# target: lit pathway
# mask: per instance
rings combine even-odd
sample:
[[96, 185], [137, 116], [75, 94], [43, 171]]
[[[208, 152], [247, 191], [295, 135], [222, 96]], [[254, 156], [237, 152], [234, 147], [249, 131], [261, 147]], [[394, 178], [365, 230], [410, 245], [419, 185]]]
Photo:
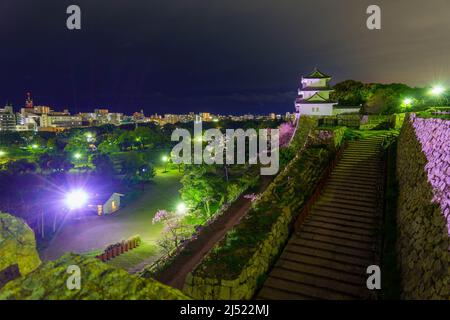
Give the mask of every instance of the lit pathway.
[[[234, 227], [247, 212], [251, 205], [251, 201], [241, 196], [216, 220], [210, 225], [202, 230], [197, 239], [190, 242], [187, 246], [168, 268], [160, 275], [156, 277], [157, 280], [168, 285], [179, 289], [183, 288], [187, 274], [193, 270], [201, 262], [203, 258], [214, 246], [218, 242], [223, 238], [228, 231]], [[266, 176], [262, 176], [262, 182], [257, 193], [262, 193], [270, 183], [273, 177]]]

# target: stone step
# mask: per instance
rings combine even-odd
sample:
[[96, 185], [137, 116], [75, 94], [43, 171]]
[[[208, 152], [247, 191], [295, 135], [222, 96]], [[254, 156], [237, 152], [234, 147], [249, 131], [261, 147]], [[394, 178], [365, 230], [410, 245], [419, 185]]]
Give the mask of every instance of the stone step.
[[370, 158], [372, 159], [364, 158], [358, 158], [348, 155], [343, 155], [339, 163], [339, 165], [347, 164], [350, 165], [356, 165], [364, 167], [362, 168], [367, 168], [372, 169], [377, 168], [382, 165], [382, 161], [378, 158]]
[[379, 173], [379, 172], [382, 167], [380, 162], [380, 164], [376, 163], [371, 164], [366, 161], [360, 161], [358, 162], [350, 160], [342, 160], [339, 163], [336, 167], [336, 168], [340, 168], [347, 169], [347, 168], [352, 169], [363, 169], [367, 171], [368, 172], [372, 172]]
[[287, 244], [286, 251], [300, 254], [305, 254], [339, 262], [357, 265], [357, 266], [364, 267], [371, 265], [370, 260], [357, 257], [327, 250], [291, 245]]
[[351, 170], [347, 171], [335, 171], [329, 176], [344, 179], [354, 180], [361, 181], [367, 181], [371, 182], [379, 180], [381, 178], [380, 175], [359, 173], [357, 172], [351, 172]]
[[365, 176], [359, 176], [355, 174], [347, 173], [334, 172], [329, 176], [329, 181], [334, 181], [351, 182], [352, 184], [359, 185], [372, 185], [377, 182], [380, 178], [381, 177], [371, 176], [373, 177]]
[[378, 171], [381, 166], [382, 162], [380, 162], [376, 159], [358, 159], [350, 157], [343, 157], [339, 163], [338, 166], [351, 167], [355, 167], [369, 170], [373, 170]]
[[321, 217], [329, 219], [338, 219], [344, 221], [356, 222], [371, 225], [378, 225], [377, 219], [373, 218], [364, 216], [364, 217], [353, 215], [335, 213], [324, 211], [319, 211], [315, 210], [310, 214], [312, 215]]
[[345, 215], [352, 216], [356, 216], [368, 218], [378, 219], [380, 218], [379, 214], [368, 213], [364, 211], [359, 211], [346, 209], [337, 207], [332, 205], [324, 204], [318, 204], [314, 205], [312, 210], [312, 214], [316, 212], [328, 212]]
[[292, 292], [286, 291], [281, 288], [273, 288], [267, 285], [265, 285], [259, 292], [257, 295], [256, 299], [259, 300], [310, 300], [315, 299], [314, 297], [310, 297], [303, 294]]
[[332, 223], [328, 222], [324, 222], [316, 220], [312, 219], [314, 220], [308, 220], [307, 225], [310, 226], [331, 230], [337, 231], [350, 234], [351, 235], [365, 236], [369, 237], [369, 238], [374, 236], [375, 234], [374, 230], [361, 229], [359, 228], [349, 226], [345, 226]]
[[325, 217], [320, 215], [312, 214], [311, 214], [308, 219], [308, 220], [332, 223], [332, 224], [346, 227], [350, 227], [362, 229], [370, 231], [377, 227], [377, 224], [373, 223], [368, 223], [352, 221], [348, 219], [342, 219], [330, 217]]
[[367, 287], [359, 285], [349, 284], [342, 281], [331, 279], [333, 278], [325, 278], [321, 276], [312, 275], [304, 273], [292, 271], [280, 268], [275, 268], [271, 274], [271, 278], [272, 277], [279, 279], [291, 281], [295, 284], [299, 283], [308, 285], [323, 289], [341, 293], [341, 294], [348, 295], [358, 298], [364, 296], [364, 294], [362, 290], [367, 291]]
[[363, 275], [355, 275], [351, 273], [348, 273], [329, 268], [325, 265], [311, 265], [306, 263], [296, 262], [280, 259], [277, 263], [275, 267], [293, 272], [298, 272], [311, 275], [327, 278], [346, 283], [360, 286], [365, 284], [366, 280]]
[[353, 183], [350, 181], [341, 181], [334, 179], [335, 180], [330, 179], [325, 186], [325, 188], [334, 188], [344, 190], [349, 190], [354, 191], [361, 190], [369, 192], [373, 192], [375, 195], [378, 192], [376, 186], [373, 184], [366, 184], [364, 185]]
[[372, 191], [368, 192], [366, 192], [359, 190], [358, 191], [344, 190], [334, 188], [330, 187], [324, 189], [322, 193], [323, 196], [331, 198], [336, 197], [341, 197], [342, 199], [346, 199], [346, 197], [357, 198], [361, 200], [362, 201], [375, 201], [375, 197]]
[[319, 202], [323, 200], [324, 203], [334, 203], [332, 202], [347, 204], [351, 203], [359, 206], [364, 207], [372, 208], [376, 207], [377, 203], [376, 199], [371, 195], [369, 199], [370, 200], [364, 199], [363, 199], [359, 196], [346, 196], [334, 195], [334, 196], [330, 193], [322, 193]]
[[367, 168], [360, 166], [353, 166], [339, 165], [334, 168], [333, 173], [343, 172], [345, 173], [350, 172], [348, 173], [362, 174], [372, 176], [379, 176], [379, 170], [375, 168]]
[[289, 261], [297, 263], [305, 263], [321, 267], [326, 266], [331, 269], [350, 274], [357, 276], [363, 275], [366, 271], [366, 267], [351, 264], [344, 262], [335, 261], [315, 256], [311, 255], [297, 253], [285, 251], [281, 256], [279, 260]]
[[297, 245], [302, 247], [306, 247], [320, 249], [348, 255], [369, 260], [373, 258], [373, 253], [372, 251], [357, 249], [352, 247], [348, 247], [341, 244], [335, 243], [324, 242], [317, 240], [312, 240], [303, 238], [299, 237], [294, 237], [289, 241], [289, 245]]
[[372, 244], [374, 239], [372, 237], [360, 235], [352, 234], [335, 230], [325, 229], [326, 228], [317, 227], [306, 224], [301, 227], [300, 233], [303, 231], [312, 233], [316, 233], [320, 235], [328, 236], [332, 236], [338, 238], [350, 240], [354, 240], [364, 242], [368, 244]]
[[377, 208], [373, 207], [361, 206], [357, 204], [354, 204], [350, 202], [346, 203], [340, 202], [328, 202], [321, 199], [320, 198], [318, 202], [316, 202], [317, 206], [323, 205], [327, 206], [331, 206], [337, 208], [346, 209], [355, 211], [359, 212], [363, 212], [369, 214], [374, 214], [374, 216], [377, 212]]
[[369, 243], [362, 242], [355, 240], [350, 240], [341, 238], [337, 238], [332, 236], [317, 234], [310, 233], [303, 230], [299, 235], [295, 235], [294, 239], [303, 239], [315, 241], [320, 241], [322, 242], [335, 244], [347, 247], [361, 250], [365, 251], [372, 252], [376, 249], [373, 244]]
[[270, 276], [269, 277], [266, 282], [266, 285], [272, 288], [275, 288], [279, 290], [283, 290], [292, 294], [306, 295], [316, 299], [344, 300], [355, 299], [355, 297], [350, 295], [332, 291], [328, 289], [319, 288], [305, 284], [299, 283], [295, 283], [291, 281], [277, 278]]

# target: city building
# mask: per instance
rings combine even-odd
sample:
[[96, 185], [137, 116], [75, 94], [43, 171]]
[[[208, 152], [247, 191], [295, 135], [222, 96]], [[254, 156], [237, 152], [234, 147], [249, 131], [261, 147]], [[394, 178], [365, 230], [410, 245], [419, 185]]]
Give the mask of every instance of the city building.
[[1, 109], [0, 110], [0, 131], [15, 131], [16, 127], [16, 117], [14, 113], [12, 105], [8, 105]]
[[41, 128], [49, 128], [49, 127], [65, 129], [78, 127], [82, 127], [82, 117], [79, 115], [71, 115], [64, 112], [62, 113], [43, 114], [41, 117], [40, 128], [41, 131], [46, 131]]
[[202, 121], [207, 122], [212, 121], [212, 117], [210, 113], [206, 112], [201, 113], [200, 115], [202, 119]]

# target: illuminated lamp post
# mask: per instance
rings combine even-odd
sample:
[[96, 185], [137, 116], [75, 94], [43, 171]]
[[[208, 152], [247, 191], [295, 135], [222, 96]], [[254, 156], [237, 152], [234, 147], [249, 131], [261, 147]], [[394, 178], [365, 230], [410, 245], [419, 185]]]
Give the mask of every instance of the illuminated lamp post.
[[439, 106], [443, 100], [443, 99], [447, 100], [445, 96], [446, 89], [442, 86], [441, 85], [437, 85], [433, 87], [432, 87], [430, 91], [430, 94], [435, 97], [437, 98], [438, 104]]
[[187, 211], [187, 207], [185, 203], [181, 202], [177, 205], [177, 208], [176, 212], [181, 215], [184, 215]]
[[89, 198], [88, 194], [83, 190], [81, 189], [75, 189], [77, 190], [73, 190], [66, 194], [65, 201], [66, 204], [69, 209], [73, 210], [82, 208], [87, 202]]
[[161, 157], [163, 158], [161, 158], [164, 163], [164, 173], [167, 172], [167, 164], [169, 160], [169, 157], [165, 155], [163, 156]]

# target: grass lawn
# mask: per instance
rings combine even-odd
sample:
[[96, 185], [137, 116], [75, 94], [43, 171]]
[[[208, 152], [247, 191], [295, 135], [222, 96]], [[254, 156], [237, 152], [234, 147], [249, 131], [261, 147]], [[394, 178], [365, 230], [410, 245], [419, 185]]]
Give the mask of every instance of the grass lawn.
[[143, 262], [158, 258], [159, 254], [155, 243], [159, 239], [163, 226], [162, 224], [152, 225], [152, 218], [158, 209], [174, 210], [180, 200], [179, 194], [181, 173], [176, 169], [171, 169], [167, 172], [163, 172], [165, 168], [157, 168], [154, 183], [139, 191], [135, 197], [122, 209], [112, 215], [97, 217], [97, 216], [81, 221], [72, 221], [63, 227], [58, 234], [41, 253], [43, 259], [55, 259], [68, 251], [94, 256], [108, 246], [136, 235], [140, 236], [142, 240], [142, 246], [108, 262], [112, 265], [128, 269]]

